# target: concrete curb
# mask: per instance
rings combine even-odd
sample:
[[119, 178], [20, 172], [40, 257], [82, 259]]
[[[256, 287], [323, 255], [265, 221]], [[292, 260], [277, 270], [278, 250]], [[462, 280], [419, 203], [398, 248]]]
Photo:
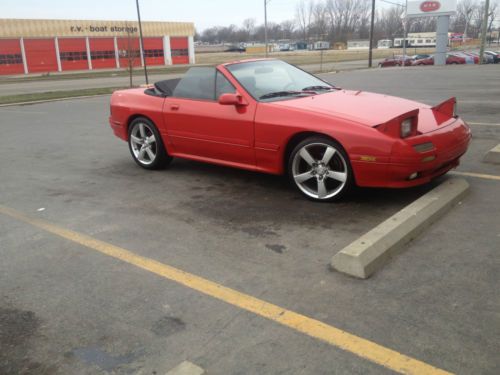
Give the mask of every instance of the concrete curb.
[[499, 144], [487, 152], [483, 159], [484, 162], [489, 163], [496, 164], [500, 164], [500, 144]]
[[48, 99], [33, 101], [21, 102], [2, 104], [0, 104], [0, 107], [19, 106], [36, 104], [40, 104], [42, 103], [60, 101], [76, 99], [82, 99], [95, 97], [104, 96], [108, 96], [112, 94], [110, 93], [108, 94], [99, 94], [93, 95], [77, 96], [60, 98]]
[[331, 267], [340, 272], [359, 278], [366, 279], [379, 269], [390, 257], [394, 255], [407, 243], [415, 238], [426, 228], [446, 212], [468, 193], [469, 185], [464, 178], [450, 178], [362, 236], [332, 257]]

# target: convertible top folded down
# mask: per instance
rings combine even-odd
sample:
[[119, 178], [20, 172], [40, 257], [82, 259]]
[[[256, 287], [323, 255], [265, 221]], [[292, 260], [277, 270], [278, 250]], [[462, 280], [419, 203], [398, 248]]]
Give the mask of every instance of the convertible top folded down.
[[145, 90], [145, 93], [150, 95], [157, 96], [165, 97], [172, 96], [173, 93], [180, 80], [180, 78], [175, 78], [177, 79], [172, 79], [159, 81], [154, 83], [154, 87], [153, 88], [149, 88]]

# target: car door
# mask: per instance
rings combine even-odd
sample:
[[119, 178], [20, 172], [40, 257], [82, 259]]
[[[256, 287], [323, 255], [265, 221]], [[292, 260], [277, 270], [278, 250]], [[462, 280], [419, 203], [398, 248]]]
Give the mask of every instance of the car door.
[[254, 117], [256, 105], [253, 101], [244, 106], [228, 105], [219, 104], [218, 99], [221, 93], [235, 93], [236, 89], [222, 73], [215, 68], [207, 67], [196, 67], [190, 69], [177, 85], [171, 97], [167, 97], [164, 103], [163, 114], [169, 142], [167, 146], [173, 155], [188, 157], [210, 161], [223, 161], [227, 163], [235, 163], [240, 165], [255, 166], [254, 137]]

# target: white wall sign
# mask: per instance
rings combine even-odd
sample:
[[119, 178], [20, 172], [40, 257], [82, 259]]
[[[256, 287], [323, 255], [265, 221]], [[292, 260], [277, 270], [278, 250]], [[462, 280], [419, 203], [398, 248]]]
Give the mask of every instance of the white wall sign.
[[457, 4], [457, 0], [409, 0], [407, 4], [408, 4], [407, 13], [407, 17], [420, 17], [431, 16], [452, 15], [456, 13]]

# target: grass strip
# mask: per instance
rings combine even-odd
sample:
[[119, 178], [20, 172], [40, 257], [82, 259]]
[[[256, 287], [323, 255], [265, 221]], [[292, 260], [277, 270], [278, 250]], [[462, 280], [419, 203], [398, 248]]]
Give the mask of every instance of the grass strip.
[[[78, 79], [95, 78], [122, 77], [129, 76], [129, 72], [124, 69], [119, 70], [89, 71], [74, 73], [49, 73], [41, 75], [10, 77], [0, 77], [0, 84], [5, 84], [21, 82], [36, 81], [70, 80]], [[189, 66], [182, 66], [157, 68], [148, 68], [148, 73], [152, 75], [163, 74], [178, 74], [185, 73], [189, 68]], [[143, 76], [144, 72], [143, 68], [137, 68], [133, 70], [133, 77]]]
[[[0, 77], [0, 84], [31, 81], [62, 80], [124, 76], [128, 76], [129, 72], [125, 69], [115, 69], [117, 70], [93, 71], [85, 71], [74, 73], [53, 73], [41, 75], [30, 76]], [[200, 53], [196, 55], [197, 62], [197, 66], [217, 65], [226, 62], [243, 59], [258, 58], [266, 57], [264, 53], [246, 53], [216, 52], [214, 53]], [[268, 57], [281, 59], [290, 63], [298, 65], [311, 65], [320, 64], [321, 56], [321, 51], [293, 51], [289, 52], [273, 52]], [[341, 62], [363, 60], [367, 60], [368, 56], [368, 50], [328, 50], [323, 52], [323, 64]], [[170, 74], [180, 74], [186, 72], [190, 66], [186, 65], [180, 65], [178, 66], [148, 67], [148, 72], [151, 75]], [[402, 54], [402, 49], [377, 49], [373, 51], [373, 58], [376, 59], [395, 55]], [[426, 53], [430, 53], [434, 49], [424, 49], [408, 48], [407, 54]], [[133, 71], [133, 76], [142, 76], [144, 73], [142, 67], [136, 67]]]
[[97, 95], [101, 95], [110, 94], [119, 89], [124, 87], [109, 87], [107, 88], [96, 88], [73, 90], [64, 90], [60, 91], [44, 92], [28, 94], [20, 94], [12, 95], [0, 96], [0, 104], [10, 104], [32, 102], [36, 101], [47, 100], [76, 97]]

